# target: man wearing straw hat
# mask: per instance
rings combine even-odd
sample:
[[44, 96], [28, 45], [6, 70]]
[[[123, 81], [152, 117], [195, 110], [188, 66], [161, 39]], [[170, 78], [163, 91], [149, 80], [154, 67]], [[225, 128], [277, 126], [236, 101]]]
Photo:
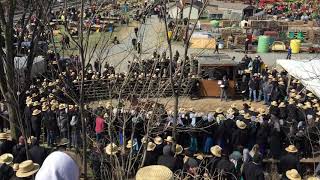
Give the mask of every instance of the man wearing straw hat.
[[0, 180], [9, 180], [14, 174], [13, 168], [9, 165], [11, 165], [13, 161], [13, 155], [8, 153], [1, 155], [0, 158]]
[[157, 164], [157, 156], [155, 154], [154, 150], [156, 146], [156, 144], [152, 142], [148, 142], [147, 146], [146, 155], [144, 161], [144, 166], [155, 165]]
[[31, 135], [33, 135], [38, 139], [40, 139], [41, 131], [41, 110], [37, 109], [33, 110], [31, 121], [32, 130], [33, 134]]
[[5, 133], [0, 133], [0, 155], [4, 154], [5, 153], [11, 153], [12, 151], [12, 149], [15, 144], [13, 141], [9, 140], [9, 134]]
[[294, 145], [290, 145], [284, 149], [286, 150], [284, 151], [288, 151], [286, 152], [288, 153], [280, 158], [280, 162], [278, 166], [278, 171], [284, 175], [285, 176], [286, 171], [290, 170], [291, 169], [295, 169], [299, 171], [300, 173], [301, 167], [300, 162], [298, 157], [297, 154], [298, 150]]

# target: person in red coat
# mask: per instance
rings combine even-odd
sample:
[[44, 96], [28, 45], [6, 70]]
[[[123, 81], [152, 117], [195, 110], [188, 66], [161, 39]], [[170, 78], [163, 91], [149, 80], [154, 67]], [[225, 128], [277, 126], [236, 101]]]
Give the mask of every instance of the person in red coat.
[[100, 140], [104, 129], [104, 120], [101, 116], [97, 116], [95, 121], [95, 125], [96, 139], [98, 141]]

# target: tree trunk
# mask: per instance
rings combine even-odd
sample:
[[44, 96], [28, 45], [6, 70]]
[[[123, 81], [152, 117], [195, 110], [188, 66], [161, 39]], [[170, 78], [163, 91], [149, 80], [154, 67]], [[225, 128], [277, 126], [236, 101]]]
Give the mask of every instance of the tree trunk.
[[15, 105], [12, 105], [8, 104], [8, 111], [9, 119], [11, 134], [12, 139], [17, 140], [19, 135], [16, 121], [17, 117], [17, 115], [14, 109], [15, 109], [14, 106]]

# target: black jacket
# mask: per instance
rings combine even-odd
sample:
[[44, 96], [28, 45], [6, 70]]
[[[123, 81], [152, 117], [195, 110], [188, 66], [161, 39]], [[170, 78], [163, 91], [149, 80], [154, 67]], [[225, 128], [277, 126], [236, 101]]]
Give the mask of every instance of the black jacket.
[[157, 163], [158, 165], [162, 165], [168, 167], [171, 171], [175, 172], [173, 171], [177, 170], [177, 163], [175, 158], [169, 155], [161, 155], [158, 159]]
[[31, 121], [31, 123], [33, 131], [41, 131], [41, 116], [39, 115], [37, 116], [32, 116]]
[[244, 147], [246, 147], [248, 140], [249, 137], [247, 129], [237, 129], [233, 132], [232, 137], [232, 143], [234, 146], [238, 146], [240, 145]]
[[12, 167], [8, 166], [10, 165], [4, 164], [0, 164], [0, 180], [8, 180], [14, 175], [14, 171], [13, 171]]
[[11, 153], [12, 155], [12, 149], [15, 145], [16, 144], [12, 141], [6, 140], [1, 143], [0, 144], [0, 155], [7, 153]]
[[39, 146], [39, 145], [35, 145], [31, 147], [28, 152], [29, 152], [30, 157], [33, 162], [39, 164], [41, 166], [47, 155], [47, 153], [45, 149], [45, 148]]
[[279, 173], [285, 174], [287, 170], [296, 169], [299, 173], [301, 169], [300, 167], [300, 164], [299, 159], [296, 155], [292, 153], [289, 153], [285, 155], [280, 158], [280, 161], [278, 169]]
[[235, 167], [233, 163], [226, 157], [222, 157], [220, 161], [217, 164], [217, 168], [221, 173], [222, 171], [222, 177], [229, 180], [235, 179], [234, 174], [235, 176]]
[[146, 154], [144, 162], [144, 166], [155, 165], [157, 164], [157, 157], [154, 152], [155, 151], [147, 151]]
[[243, 176], [244, 180], [264, 180], [264, 176], [263, 167], [261, 165], [257, 164], [256, 164], [253, 162], [247, 162], [249, 163], [245, 163], [243, 167]]
[[20, 163], [26, 160], [27, 160], [25, 145], [24, 144], [22, 145], [18, 144], [13, 147], [13, 152], [12, 152], [14, 157], [14, 161], [12, 162], [16, 163]]

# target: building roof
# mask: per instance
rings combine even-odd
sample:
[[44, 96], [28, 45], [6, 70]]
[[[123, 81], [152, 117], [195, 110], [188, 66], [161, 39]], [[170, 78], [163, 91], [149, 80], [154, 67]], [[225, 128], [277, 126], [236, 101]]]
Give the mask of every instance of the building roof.
[[221, 54], [215, 55], [217, 54], [214, 54], [210, 55], [202, 55], [195, 58], [199, 61], [199, 66], [236, 66], [240, 63], [239, 62], [235, 61], [232, 61], [229, 55]]

